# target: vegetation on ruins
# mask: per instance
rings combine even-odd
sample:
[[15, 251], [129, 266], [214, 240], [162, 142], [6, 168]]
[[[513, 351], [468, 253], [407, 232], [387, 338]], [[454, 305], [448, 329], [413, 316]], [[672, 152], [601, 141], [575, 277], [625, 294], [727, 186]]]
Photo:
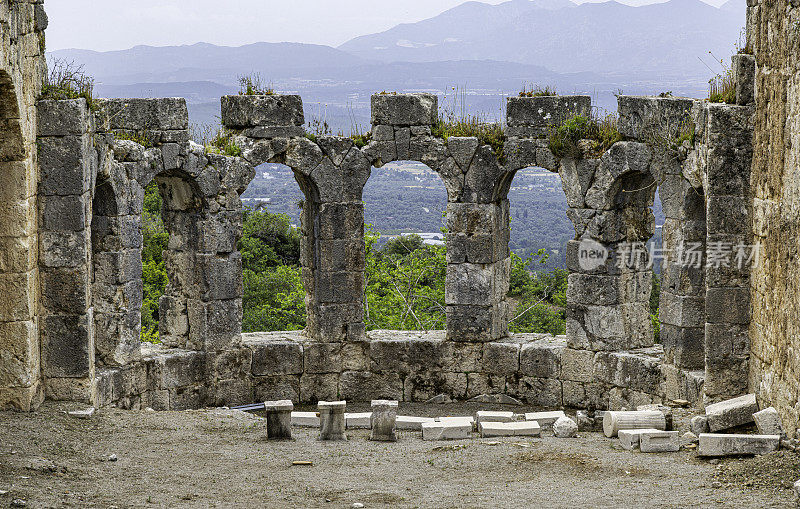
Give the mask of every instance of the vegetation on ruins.
[[125, 130], [114, 130], [114, 138], [117, 140], [127, 140], [132, 141], [141, 145], [145, 148], [149, 148], [153, 147], [153, 143], [151, 141], [146, 135], [146, 133], [141, 131]]
[[274, 95], [275, 92], [271, 85], [268, 85], [264, 83], [259, 73], [253, 73], [249, 75], [243, 75], [238, 77], [239, 85], [239, 95]]
[[168, 282], [168, 278], [163, 257], [163, 253], [167, 248], [169, 236], [162, 219], [161, 214], [162, 201], [157, 185], [154, 181], [146, 188], [142, 218], [143, 247], [142, 251], [143, 285], [142, 321], [141, 337], [143, 341], [152, 342], [159, 342], [158, 323], [159, 298], [164, 294]]
[[466, 90], [453, 87], [454, 94], [449, 98], [445, 94], [444, 101], [444, 107], [440, 107], [438, 119], [432, 128], [432, 135], [446, 140], [451, 137], [476, 137], [481, 144], [490, 146], [501, 165], [505, 163], [504, 147], [506, 139], [506, 135], [501, 123], [489, 120], [489, 116], [485, 114], [473, 114], [468, 111], [466, 103]]
[[577, 115], [564, 121], [560, 126], [552, 128], [549, 137], [549, 147], [553, 154], [560, 158], [582, 159], [585, 155], [581, 141], [586, 139], [589, 143], [588, 148], [594, 155], [600, 155], [623, 138], [618, 129], [618, 117], [614, 114], [608, 113], [602, 116], [593, 115], [588, 118], [584, 116]]
[[709, 101], [713, 103], [719, 103], [734, 104], [736, 101], [735, 76], [732, 68], [726, 68], [720, 73], [714, 76], [709, 82]]
[[523, 89], [519, 92], [519, 97], [536, 97], [557, 96], [558, 94], [555, 86], [547, 85], [533, 85], [529, 90], [527, 84], [523, 84]]
[[76, 99], [85, 98], [89, 107], [92, 111], [97, 111], [99, 106], [93, 97], [94, 85], [94, 79], [83, 72], [83, 65], [77, 65], [73, 62], [57, 58], [51, 58], [48, 63], [48, 72], [42, 87], [41, 99], [62, 100]]
[[235, 140], [236, 133], [228, 129], [221, 125], [217, 126], [193, 124], [191, 127], [191, 137], [205, 147], [206, 153], [214, 153], [234, 157], [239, 157], [242, 153], [242, 149], [237, 144]]

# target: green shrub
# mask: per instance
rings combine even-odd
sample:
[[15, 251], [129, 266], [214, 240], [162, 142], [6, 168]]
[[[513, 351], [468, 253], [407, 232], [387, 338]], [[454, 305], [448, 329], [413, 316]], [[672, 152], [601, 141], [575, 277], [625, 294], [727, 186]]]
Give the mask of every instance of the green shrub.
[[94, 79], [84, 73], [83, 67], [66, 60], [57, 58], [51, 58], [48, 64], [49, 71], [42, 86], [41, 99], [64, 100], [84, 98], [92, 111], [99, 111], [99, 106], [93, 97]]

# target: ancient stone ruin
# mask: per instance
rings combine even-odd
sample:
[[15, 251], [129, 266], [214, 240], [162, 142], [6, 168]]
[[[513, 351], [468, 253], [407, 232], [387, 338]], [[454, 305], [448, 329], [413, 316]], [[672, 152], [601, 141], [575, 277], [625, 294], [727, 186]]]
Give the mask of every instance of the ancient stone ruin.
[[[797, 429], [800, 395], [795, 309], [796, 249], [784, 247], [797, 237], [796, 192], [789, 177], [797, 169], [796, 33], [789, 24], [799, 14], [790, 6], [788, 15], [772, 3], [750, 2], [748, 36], [755, 53], [735, 56], [736, 105], [673, 97], [619, 97], [620, 132], [625, 138], [601, 154], [584, 145], [581, 154], [559, 157], [548, 147], [547, 132], [577, 114], [590, 115], [591, 99], [585, 96], [508, 98], [507, 139], [501, 153], [473, 138], [438, 138], [431, 133], [439, 112], [435, 95], [382, 93], [372, 96], [372, 136], [366, 147], [336, 136], [306, 137], [302, 98], [290, 95], [230, 96], [221, 99], [221, 119], [243, 151], [240, 158], [211, 154], [190, 139], [187, 108], [183, 99], [107, 99], [94, 109], [84, 100], [38, 100], [45, 73], [43, 42], [47, 19], [39, 0], [0, 5], [4, 37], [0, 67], [0, 165], [0, 407], [31, 410], [46, 399], [161, 410], [282, 400], [304, 403], [377, 400], [424, 401], [440, 393], [461, 400], [484, 394], [504, 394], [538, 406], [614, 409], [682, 399], [699, 406], [752, 392], [776, 407], [790, 430]], [[447, 331], [366, 331], [364, 321], [365, 253], [362, 193], [372, 168], [403, 159], [424, 163], [441, 177], [447, 190]], [[254, 177], [256, 165], [269, 162], [290, 167], [304, 195], [301, 254], [308, 318], [306, 331], [242, 334], [241, 194]], [[566, 337], [509, 333], [509, 190], [516, 172], [535, 165], [561, 175], [576, 238], [566, 245], [569, 279]], [[159, 307], [161, 347], [141, 343], [142, 269], [141, 219], [145, 186], [157, 181], [170, 240], [165, 258], [170, 283]], [[654, 235], [653, 203], [657, 189], [665, 212], [660, 320], [662, 344], [655, 344], [649, 309], [653, 265], [643, 244]], [[118, 136], [133, 132], [144, 145]]]

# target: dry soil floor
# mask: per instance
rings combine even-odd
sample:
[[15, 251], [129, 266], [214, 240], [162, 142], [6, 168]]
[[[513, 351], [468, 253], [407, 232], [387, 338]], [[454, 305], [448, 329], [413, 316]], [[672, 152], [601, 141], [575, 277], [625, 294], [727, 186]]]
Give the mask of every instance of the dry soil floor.
[[[770, 457], [725, 460], [717, 465], [697, 458], [692, 450], [669, 454], [645, 454], [626, 451], [599, 433], [582, 433], [576, 439], [558, 439], [546, 434], [540, 439], [480, 439], [452, 442], [423, 442], [420, 433], [402, 432], [397, 443], [370, 443], [367, 430], [350, 430], [348, 443], [317, 442], [317, 430], [294, 428], [294, 442], [267, 442], [263, 419], [240, 412], [217, 410], [157, 413], [102, 410], [89, 420], [77, 420], [64, 413], [75, 405], [47, 403], [36, 414], [0, 413], [0, 507], [8, 507], [14, 499], [24, 499], [29, 507], [304, 507], [347, 508], [358, 502], [368, 507], [795, 507], [791, 484], [799, 477], [796, 454], [783, 452]], [[468, 415], [480, 408], [497, 408], [490, 405], [453, 405], [435, 406], [401, 404], [402, 415]], [[313, 466], [291, 466], [297, 460], [313, 461]], [[352, 411], [365, 410], [366, 405], [352, 407]]]

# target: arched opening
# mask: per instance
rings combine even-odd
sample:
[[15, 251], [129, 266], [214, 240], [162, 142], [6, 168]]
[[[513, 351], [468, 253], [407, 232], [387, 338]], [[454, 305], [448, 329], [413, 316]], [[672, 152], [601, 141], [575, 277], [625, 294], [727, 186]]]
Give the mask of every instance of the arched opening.
[[447, 191], [440, 176], [425, 164], [413, 161], [394, 161], [374, 170], [364, 189], [365, 221], [368, 225], [366, 259], [366, 287], [365, 312], [367, 329], [416, 330], [426, 331], [443, 330], [446, 325], [445, 276], [447, 263], [446, 248], [446, 232]]

